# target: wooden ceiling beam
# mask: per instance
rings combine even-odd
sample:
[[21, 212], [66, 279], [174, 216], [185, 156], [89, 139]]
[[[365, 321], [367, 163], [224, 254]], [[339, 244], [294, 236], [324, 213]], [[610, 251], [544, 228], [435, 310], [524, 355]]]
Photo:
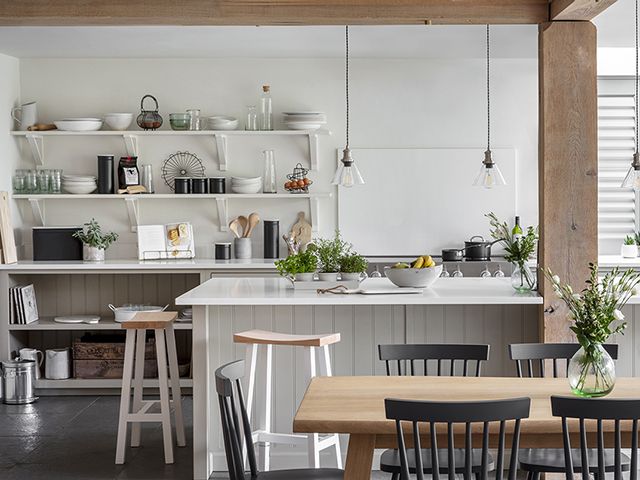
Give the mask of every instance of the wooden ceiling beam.
[[21, 0], [0, 2], [0, 26], [73, 26], [106, 25], [333, 25], [426, 24], [537, 24], [549, 20], [549, 0], [184, 0], [180, 1], [170, 0]]
[[555, 21], [590, 21], [617, 1], [615, 0], [552, 0], [550, 7], [550, 20]]

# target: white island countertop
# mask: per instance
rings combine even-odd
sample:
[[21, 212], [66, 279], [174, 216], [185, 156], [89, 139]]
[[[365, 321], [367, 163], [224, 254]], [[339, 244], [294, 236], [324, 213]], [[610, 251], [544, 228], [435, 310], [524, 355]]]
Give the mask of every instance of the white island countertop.
[[[439, 278], [434, 285], [416, 294], [381, 294], [373, 295], [351, 294], [319, 294], [314, 290], [293, 290], [289, 281], [281, 278], [215, 278], [209, 280], [180, 296], [176, 300], [176, 305], [395, 305], [463, 305], [542, 304], [544, 299], [536, 292], [521, 295], [514, 291], [508, 278]], [[360, 288], [370, 290], [387, 290], [395, 287], [387, 278], [374, 278], [363, 281]]]
[[66, 261], [33, 261], [25, 260], [12, 264], [0, 264], [0, 271], [18, 272], [29, 271], [77, 271], [144, 270], [191, 270], [195, 271], [210, 270], [223, 270], [227, 271], [238, 270], [246, 270], [275, 271], [274, 259], [255, 259], [235, 259], [228, 260], [200, 259], [158, 260], [149, 260], [145, 261], [134, 259], [107, 260], [103, 262]]

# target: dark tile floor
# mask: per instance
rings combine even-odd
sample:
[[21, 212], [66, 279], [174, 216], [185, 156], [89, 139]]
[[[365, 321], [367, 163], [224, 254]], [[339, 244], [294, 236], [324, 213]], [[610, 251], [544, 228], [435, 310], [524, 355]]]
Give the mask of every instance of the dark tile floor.
[[[0, 404], [0, 480], [111, 480], [119, 479], [138, 480], [188, 480], [192, 478], [192, 451], [191, 446], [192, 424], [192, 397], [183, 397], [187, 437], [187, 447], [174, 449], [175, 461], [174, 465], [164, 465], [161, 425], [149, 424], [143, 426], [142, 446], [135, 449], [127, 448], [127, 464], [120, 466], [114, 465], [119, 400], [117, 396], [83, 396], [79, 397], [42, 397], [36, 404], [18, 406]], [[372, 475], [372, 479], [386, 480], [390, 477], [377, 472]], [[214, 479], [225, 479], [225, 474], [215, 474]]]

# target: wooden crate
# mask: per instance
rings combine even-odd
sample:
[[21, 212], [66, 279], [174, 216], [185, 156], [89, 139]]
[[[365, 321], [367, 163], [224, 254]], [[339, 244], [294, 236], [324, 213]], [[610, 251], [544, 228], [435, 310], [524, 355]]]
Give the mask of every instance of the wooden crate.
[[[124, 361], [111, 359], [95, 360], [85, 360], [74, 360], [73, 363], [74, 378], [93, 379], [101, 378], [108, 379], [118, 379], [122, 378]], [[144, 374], [145, 378], [157, 378], [157, 363], [155, 359], [145, 359]]]

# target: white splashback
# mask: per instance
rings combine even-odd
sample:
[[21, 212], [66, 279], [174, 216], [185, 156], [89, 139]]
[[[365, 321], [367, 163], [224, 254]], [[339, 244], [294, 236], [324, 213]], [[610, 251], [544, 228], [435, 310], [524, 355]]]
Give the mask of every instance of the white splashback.
[[493, 157], [504, 175], [507, 185], [490, 189], [472, 186], [484, 156], [484, 148], [435, 148], [431, 149], [353, 149], [353, 155], [365, 181], [365, 185], [339, 189], [338, 218], [340, 231], [362, 255], [414, 255], [437, 252], [443, 248], [462, 247], [463, 241], [476, 234], [489, 239], [489, 221], [483, 214], [493, 212], [500, 218], [511, 222], [516, 213], [516, 151], [511, 148], [493, 149]]

